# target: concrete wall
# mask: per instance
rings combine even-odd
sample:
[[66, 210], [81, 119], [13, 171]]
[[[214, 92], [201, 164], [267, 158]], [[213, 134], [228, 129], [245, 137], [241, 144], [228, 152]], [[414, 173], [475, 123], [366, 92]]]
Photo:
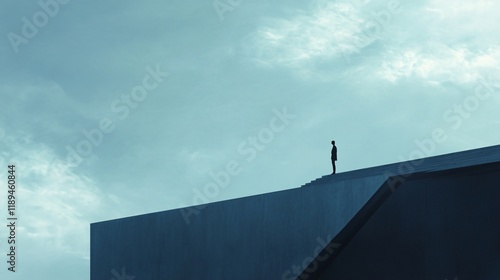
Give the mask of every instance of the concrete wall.
[[[458, 279], [500, 279], [495, 267], [500, 267], [499, 256], [500, 246], [499, 179], [500, 145], [469, 151], [428, 158], [422, 161], [398, 163], [322, 177], [300, 188], [209, 204], [187, 224], [179, 209], [91, 224], [91, 280], [124, 278], [123, 274], [135, 276], [134, 280], [151, 279], [280, 279], [287, 280], [296, 279], [302, 272], [302, 279], [409, 279], [454, 279], [455, 275], [463, 277]], [[387, 175], [397, 175], [404, 183], [393, 193], [388, 187]], [[473, 274], [483, 278], [470, 278]]]
[[325, 280], [334, 279], [382, 279], [386, 280], [425, 279], [448, 280], [483, 279], [500, 279], [500, 164], [490, 164], [445, 172], [434, 173], [417, 179], [411, 179], [403, 184], [392, 194], [343, 249], [319, 279]]
[[121, 273], [121, 268], [125, 268], [127, 275], [134, 275], [136, 280], [149, 279], [250, 279], [295, 279], [324, 246], [338, 233], [376, 191], [385, 179], [382, 175], [348, 180], [334, 180], [314, 187], [300, 188], [209, 204], [197, 215], [192, 217], [187, 225], [179, 210], [174, 210], [92, 224], [91, 229], [91, 280], [112, 279], [112, 269]]

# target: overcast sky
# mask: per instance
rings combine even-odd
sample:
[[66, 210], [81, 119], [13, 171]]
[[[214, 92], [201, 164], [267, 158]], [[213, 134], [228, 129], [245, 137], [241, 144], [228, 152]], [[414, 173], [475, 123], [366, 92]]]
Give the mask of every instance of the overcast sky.
[[338, 173], [403, 160], [413, 157], [443, 154], [499, 144], [500, 131], [500, 39], [498, 35], [500, 0], [363, 1], [241, 1], [237, 0], [203, 1], [92, 1], [62, 0], [20, 1], [4, 0], [0, 5], [0, 97], [0, 171], [2, 183], [0, 200], [1, 224], [7, 224], [7, 164], [15, 163], [17, 171], [17, 270], [15, 274], [7, 271], [7, 226], [2, 226], [0, 232], [0, 278], [5, 279], [89, 280], [89, 223], [134, 215], [298, 187], [331, 172], [330, 141], [336, 139], [338, 150]]

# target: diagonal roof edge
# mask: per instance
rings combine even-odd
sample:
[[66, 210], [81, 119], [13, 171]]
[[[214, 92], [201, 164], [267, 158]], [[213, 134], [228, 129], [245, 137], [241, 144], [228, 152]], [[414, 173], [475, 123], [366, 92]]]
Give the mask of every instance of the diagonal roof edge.
[[378, 166], [349, 171], [336, 174], [331, 174], [323, 176], [301, 186], [304, 187], [310, 187], [315, 185], [319, 185], [342, 180], [385, 174], [386, 178], [399, 176], [399, 179], [408, 177], [414, 173], [431, 172], [490, 163], [500, 161], [500, 145], [499, 145], [457, 152], [405, 161]]

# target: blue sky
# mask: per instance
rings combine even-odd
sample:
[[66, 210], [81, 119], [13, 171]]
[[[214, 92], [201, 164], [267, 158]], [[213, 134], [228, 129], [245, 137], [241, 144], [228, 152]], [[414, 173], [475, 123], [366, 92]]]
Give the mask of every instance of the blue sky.
[[[203, 1], [194, 3], [183, 1], [111, 1], [43, 0], [38, 2], [3, 1], [0, 11], [0, 57], [2, 64], [0, 71], [0, 175], [6, 181], [8, 163], [16, 163], [18, 179], [18, 273], [9, 273], [3, 260], [0, 269], [1, 279], [89, 279], [89, 225], [93, 222], [193, 205], [199, 201], [211, 202], [298, 187], [330, 172], [330, 141], [335, 138], [338, 148], [338, 172], [385, 164], [420, 156], [436, 155], [499, 144], [500, 73], [499, 1], [426, 1], [402, 2], [373, 0], [341, 1]], [[5, 228], [0, 231], [0, 255], [6, 256], [7, 232]], [[6, 222], [7, 200], [2, 193], [0, 204], [1, 217]]]

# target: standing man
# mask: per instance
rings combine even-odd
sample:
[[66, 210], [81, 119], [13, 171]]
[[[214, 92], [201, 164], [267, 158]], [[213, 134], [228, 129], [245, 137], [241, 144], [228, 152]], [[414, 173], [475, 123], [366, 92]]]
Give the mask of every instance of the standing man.
[[336, 172], [336, 167], [335, 162], [337, 159], [337, 147], [335, 145], [335, 141], [332, 141], [331, 144], [332, 144], [331, 157], [332, 165], [333, 169], [333, 173], [331, 174], [335, 174]]

